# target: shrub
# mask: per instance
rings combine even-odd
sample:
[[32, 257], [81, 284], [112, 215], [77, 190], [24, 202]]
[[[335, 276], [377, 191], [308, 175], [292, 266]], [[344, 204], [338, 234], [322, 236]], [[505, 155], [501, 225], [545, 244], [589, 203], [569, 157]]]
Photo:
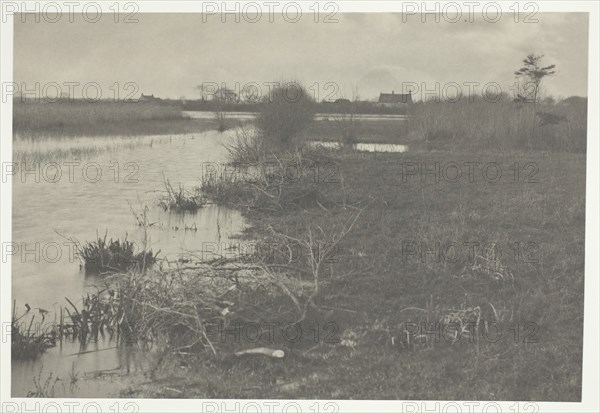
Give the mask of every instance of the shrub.
[[351, 109], [344, 112], [334, 117], [335, 123], [339, 131], [342, 143], [346, 146], [351, 146], [357, 142], [358, 138], [358, 134], [361, 124], [355, 119], [355, 113], [354, 102]]
[[241, 126], [235, 130], [235, 136], [222, 144], [228, 152], [229, 162], [233, 164], [249, 164], [258, 162], [264, 157], [265, 151], [264, 139], [257, 129], [249, 129], [243, 126]]
[[222, 133], [229, 129], [229, 126], [226, 121], [226, 112], [222, 111], [223, 110], [218, 110], [214, 113], [217, 124], [217, 130]]
[[275, 87], [265, 99], [257, 115], [256, 122], [257, 127], [264, 136], [271, 144], [283, 146], [289, 146], [293, 139], [305, 131], [312, 122], [314, 118], [316, 107], [314, 100], [303, 86], [295, 82], [288, 82], [281, 86]]

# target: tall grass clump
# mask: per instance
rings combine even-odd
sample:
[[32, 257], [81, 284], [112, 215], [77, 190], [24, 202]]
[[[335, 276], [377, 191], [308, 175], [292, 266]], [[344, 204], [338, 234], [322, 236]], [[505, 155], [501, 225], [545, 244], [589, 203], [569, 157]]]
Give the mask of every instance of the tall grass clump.
[[174, 188], [168, 179], [163, 174], [163, 184], [165, 189], [164, 192], [159, 199], [159, 205], [166, 211], [173, 211], [180, 212], [189, 211], [194, 212], [205, 205], [206, 201], [202, 195], [189, 192], [180, 184], [178, 188]]
[[157, 256], [160, 251], [155, 254], [151, 251], [144, 251], [136, 252], [135, 244], [125, 238], [124, 240], [116, 239], [107, 240], [107, 232], [103, 238], [98, 237], [96, 241], [88, 242], [80, 247], [78, 243], [77, 253], [83, 263], [86, 273], [114, 272], [125, 271], [136, 268], [139, 269], [144, 269], [154, 264]]
[[285, 147], [290, 146], [297, 137], [308, 128], [313, 121], [316, 110], [316, 105], [314, 100], [303, 86], [295, 82], [288, 82], [272, 89], [268, 96], [266, 96], [260, 107], [259, 111], [256, 118], [256, 126], [270, 145]]
[[30, 360], [36, 358], [50, 348], [56, 346], [57, 332], [54, 325], [43, 325], [45, 317], [46, 310], [39, 310], [41, 317], [41, 321], [37, 322], [34, 314], [24, 322], [26, 316], [31, 315], [31, 308], [26, 304], [27, 310], [22, 316], [17, 316], [16, 309], [16, 300], [13, 304], [13, 309], [11, 321], [11, 356], [13, 360]]

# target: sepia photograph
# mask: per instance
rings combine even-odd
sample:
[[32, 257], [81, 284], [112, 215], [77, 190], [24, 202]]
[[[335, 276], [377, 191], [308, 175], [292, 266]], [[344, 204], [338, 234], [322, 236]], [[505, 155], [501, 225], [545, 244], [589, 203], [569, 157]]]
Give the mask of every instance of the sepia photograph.
[[46, 411], [123, 412], [340, 412], [345, 411], [476, 412], [598, 411], [598, 217], [598, 2], [329, 2], [3, 1], [1, 66], [2, 412]]

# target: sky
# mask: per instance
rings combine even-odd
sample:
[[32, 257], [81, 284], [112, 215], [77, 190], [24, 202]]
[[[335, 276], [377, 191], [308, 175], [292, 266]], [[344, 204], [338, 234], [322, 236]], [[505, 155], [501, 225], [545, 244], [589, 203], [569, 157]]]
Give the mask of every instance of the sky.
[[[257, 84], [263, 94], [269, 89], [269, 82], [299, 81], [307, 86], [318, 100], [343, 97], [368, 100], [377, 98], [380, 92], [401, 92], [413, 84], [418, 84], [417, 97], [438, 92], [448, 96], [455, 90], [481, 92], [486, 84], [498, 85], [509, 94], [515, 81], [514, 72], [528, 53], [544, 54], [544, 63], [557, 65], [557, 73], [544, 84], [545, 93], [556, 97], [587, 96], [588, 38], [588, 15], [583, 13], [537, 13], [538, 23], [516, 23], [508, 17], [495, 24], [476, 20], [472, 23], [422, 22], [417, 18], [403, 20], [402, 14], [364, 13], [337, 14], [338, 23], [315, 23], [312, 18], [304, 17], [297, 23], [290, 23], [280, 18], [271, 24], [266, 18], [257, 23], [235, 22], [232, 17], [225, 24], [217, 17], [203, 19], [201, 14], [161, 14], [137, 14], [137, 23], [115, 23], [109, 18], [91, 24], [79, 18], [71, 24], [66, 18], [56, 23], [38, 22], [28, 16], [23, 24], [19, 15], [14, 16], [14, 81], [29, 88], [37, 81], [43, 86], [55, 81], [67, 92], [69, 87], [65, 82], [77, 82], [82, 85], [94, 82], [100, 85], [104, 97], [111, 98], [116, 88], [121, 95], [145, 93], [165, 98], [198, 98], [201, 94], [195, 86], [221, 84], [238, 91], [247, 85]], [[81, 86], [73, 86], [74, 97], [81, 97]]]

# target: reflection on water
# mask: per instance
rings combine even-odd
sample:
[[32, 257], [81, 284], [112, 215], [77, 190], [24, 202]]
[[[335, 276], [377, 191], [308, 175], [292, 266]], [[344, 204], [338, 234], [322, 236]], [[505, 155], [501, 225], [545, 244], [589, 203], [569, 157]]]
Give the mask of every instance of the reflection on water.
[[131, 376], [127, 376], [128, 373], [146, 371], [156, 363], [156, 358], [152, 351], [143, 351], [133, 346], [116, 346], [107, 340], [103, 340], [95, 343], [89, 343], [83, 349], [78, 342], [72, 342], [64, 341], [58, 346], [45, 353], [39, 358], [33, 361], [13, 361], [12, 368], [11, 388], [13, 397], [24, 397], [31, 391], [36, 390], [32, 379], [37, 378], [43, 386], [51, 373], [53, 378], [59, 378], [55, 383], [52, 379], [46, 393], [51, 393], [55, 397], [118, 397], [120, 392], [130, 384]]
[[368, 143], [358, 143], [352, 146], [354, 149], [359, 151], [374, 152], [391, 152], [400, 153], [408, 151], [408, 146], [404, 145], [396, 144], [390, 144]]
[[317, 148], [334, 149], [341, 149], [343, 145], [339, 142], [323, 141], [309, 141], [308, 144], [309, 147]]
[[[366, 143], [357, 143], [352, 145], [352, 149], [355, 150], [365, 152], [387, 152], [400, 153], [408, 151], [408, 145], [394, 144]], [[308, 145], [315, 148], [321, 147], [327, 149], [340, 149], [344, 146], [339, 142], [317, 141], [309, 141]]]
[[[176, 214], [166, 212], [156, 206], [156, 200], [162, 188], [163, 173], [175, 187], [180, 183], [190, 190], [199, 184], [204, 165], [224, 162], [226, 153], [220, 142], [227, 138], [226, 134], [208, 132], [202, 134], [182, 136], [164, 140], [156, 139], [153, 145], [121, 146], [118, 151], [101, 152], [85, 159], [52, 159], [42, 162], [37, 173], [34, 165], [26, 164], [27, 173], [15, 175], [13, 181], [13, 241], [17, 247], [12, 259], [12, 298], [17, 302], [17, 314], [25, 312], [25, 304], [50, 311], [45, 320], [53, 320], [58, 308], [66, 304], [65, 297], [77, 300], [87, 291], [102, 283], [102, 278], [83, 275], [77, 259], [73, 256], [72, 245], [63, 236], [74, 238], [81, 242], [91, 241], [108, 231], [108, 238], [127, 238], [142, 248], [145, 230], [137, 225], [131, 210], [141, 211], [143, 205], [149, 205], [148, 220], [152, 224], [147, 233], [153, 251], [161, 250], [160, 256], [174, 260], [190, 251], [207, 250], [205, 244], [222, 245], [244, 228], [243, 220], [239, 212], [209, 204], [194, 213]], [[64, 356], [79, 351], [79, 343], [63, 343], [62, 347], [53, 348], [34, 362], [13, 362], [12, 377], [12, 396], [25, 396], [32, 388], [33, 378], [44, 364], [44, 373], [55, 372], [62, 378], [68, 376], [74, 361], [76, 370], [81, 374], [99, 370], [109, 370], [125, 366], [123, 358], [125, 349], [105, 349], [115, 344], [100, 342], [91, 350], [99, 350], [77, 356]], [[71, 391], [67, 385], [66, 394], [78, 397], [106, 396], [107, 387], [101, 389], [84, 387]], [[51, 162], [57, 163], [43, 170]], [[112, 386], [109, 379], [105, 386]]]

